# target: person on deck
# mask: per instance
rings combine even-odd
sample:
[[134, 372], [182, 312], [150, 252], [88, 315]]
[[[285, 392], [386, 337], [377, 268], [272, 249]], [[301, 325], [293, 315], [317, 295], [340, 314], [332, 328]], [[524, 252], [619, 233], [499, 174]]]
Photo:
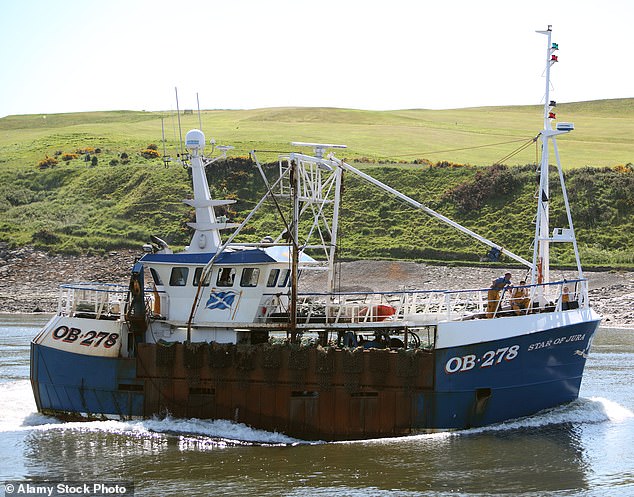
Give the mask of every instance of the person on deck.
[[561, 297], [561, 309], [564, 310], [568, 310], [571, 308], [570, 303], [570, 298], [569, 289], [566, 285], [565, 287], [564, 285]]
[[528, 296], [528, 289], [520, 287], [523, 285], [527, 285], [525, 281], [520, 281], [520, 286], [512, 288], [511, 299], [511, 306], [514, 311], [516, 315], [521, 315], [522, 312], [527, 313], [530, 305], [530, 299]]
[[492, 318], [498, 310], [500, 302], [500, 293], [503, 289], [511, 284], [511, 280], [512, 274], [507, 272], [504, 276], [493, 280], [491, 288], [488, 291], [487, 300], [488, 298], [487, 311], [487, 318]]

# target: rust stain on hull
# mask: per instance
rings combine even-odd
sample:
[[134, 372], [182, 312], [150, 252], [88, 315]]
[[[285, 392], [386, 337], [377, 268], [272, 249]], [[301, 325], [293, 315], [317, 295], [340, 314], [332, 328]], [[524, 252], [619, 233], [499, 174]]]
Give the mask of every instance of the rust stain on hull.
[[408, 435], [420, 421], [416, 411], [416, 397], [433, 389], [433, 351], [354, 350], [314, 347], [299, 347], [263, 344], [259, 346], [222, 344], [173, 344], [168, 347], [154, 344], [139, 344], [137, 354], [137, 378], [144, 380], [144, 415], [148, 417], [169, 412], [172, 416], [231, 420], [269, 431], [277, 431], [301, 439], [339, 440]]

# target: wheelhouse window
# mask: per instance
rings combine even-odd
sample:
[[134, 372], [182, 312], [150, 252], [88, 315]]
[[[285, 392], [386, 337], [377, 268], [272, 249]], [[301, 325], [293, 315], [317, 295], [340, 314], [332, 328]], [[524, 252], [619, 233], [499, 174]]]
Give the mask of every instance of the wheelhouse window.
[[258, 268], [243, 268], [240, 284], [240, 286], [245, 287], [253, 287], [257, 286], [259, 277], [260, 269]]
[[290, 269], [286, 269], [282, 270], [281, 275], [279, 279], [278, 287], [284, 287], [288, 285], [289, 278], [291, 273]]
[[221, 268], [219, 271], [217, 281], [217, 286], [224, 287], [229, 287], [233, 286], [235, 278], [236, 273], [235, 268]]
[[[203, 270], [203, 268], [196, 268], [195, 271], [193, 279], [193, 286], [198, 286], [200, 282], [201, 277]], [[209, 286], [211, 278], [211, 273], [209, 272], [206, 277], [204, 281], [202, 282], [202, 286]]]
[[162, 280], [159, 274], [154, 268], [150, 268], [150, 273], [155, 285], [158, 286], [162, 286], [163, 284]]
[[171, 273], [169, 285], [172, 286], [185, 286], [187, 282], [188, 274], [189, 269], [185, 267], [173, 267]]
[[269, 274], [269, 276], [267, 282], [267, 287], [275, 287], [280, 271], [280, 269], [272, 269]]

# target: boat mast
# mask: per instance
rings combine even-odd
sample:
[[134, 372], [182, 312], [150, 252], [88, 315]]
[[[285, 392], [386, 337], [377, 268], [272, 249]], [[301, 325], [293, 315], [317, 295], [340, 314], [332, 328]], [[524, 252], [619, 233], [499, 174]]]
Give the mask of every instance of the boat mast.
[[[336, 281], [336, 262], [339, 215], [341, 196], [343, 169], [338, 167], [338, 163], [324, 157], [327, 149], [345, 149], [347, 145], [300, 142], [293, 141], [292, 146], [313, 147], [313, 155], [309, 156], [302, 153], [291, 153], [287, 159], [291, 165], [291, 170], [296, 171], [299, 183], [295, 185], [299, 195], [297, 208], [300, 216], [306, 210], [313, 210], [313, 225], [309, 232], [308, 239], [315, 231], [321, 239], [321, 245], [313, 245], [303, 244], [302, 249], [311, 248], [320, 248], [324, 250], [327, 257], [327, 291], [331, 294], [335, 291]], [[325, 205], [332, 205], [332, 218], [329, 225], [324, 214]], [[318, 209], [311, 209], [313, 205], [317, 205]], [[304, 203], [302, 208], [298, 203]], [[291, 188], [295, 184], [291, 181]]]
[[191, 162], [187, 165], [191, 168], [194, 199], [184, 199], [184, 203], [196, 209], [196, 222], [190, 222], [186, 225], [196, 230], [186, 251], [191, 252], [210, 252], [215, 253], [221, 245], [220, 230], [234, 228], [240, 225], [234, 223], [229, 223], [224, 219], [217, 219], [214, 207], [224, 206], [235, 202], [235, 200], [212, 200], [205, 170], [206, 166], [219, 159], [226, 158], [226, 151], [233, 148], [228, 146], [215, 147], [223, 154], [211, 160], [205, 160], [202, 153], [205, 145], [205, 138], [203, 132], [195, 129], [189, 131], [186, 136], [186, 146], [191, 155]]
[[549, 205], [549, 141], [551, 137], [552, 127], [551, 122], [554, 117], [552, 110], [554, 102], [550, 101], [550, 68], [558, 59], [552, 54], [558, 47], [552, 45], [551, 40], [552, 28], [550, 24], [546, 31], [536, 31], [547, 36], [546, 64], [545, 69], [545, 87], [543, 129], [541, 133], [542, 149], [540, 168], [540, 177], [539, 190], [537, 194], [538, 208], [536, 222], [535, 242], [533, 260], [533, 268], [531, 276], [531, 284], [549, 282]]
[[[558, 50], [558, 44], [551, 41], [552, 28], [549, 24], [548, 30], [536, 32], [547, 36], [547, 48], [546, 52], [544, 120], [543, 129], [540, 134], [542, 145], [542, 156], [539, 168], [540, 174], [539, 189], [536, 196], [538, 204], [533, 257], [533, 269], [531, 275], [531, 284], [549, 283], [550, 279], [550, 244], [554, 242], [571, 242], [573, 246], [578, 270], [579, 278], [583, 278], [579, 254], [573, 227], [571, 214], [556, 140], [556, 136], [570, 132], [574, 129], [573, 123], [560, 123], [553, 130], [553, 123], [556, 119], [555, 108], [557, 103], [550, 99], [550, 69], [559, 59], [555, 54]], [[550, 235], [549, 216], [549, 203], [550, 199], [549, 182], [549, 151], [551, 140], [553, 146], [569, 225], [567, 229], [557, 228]]]

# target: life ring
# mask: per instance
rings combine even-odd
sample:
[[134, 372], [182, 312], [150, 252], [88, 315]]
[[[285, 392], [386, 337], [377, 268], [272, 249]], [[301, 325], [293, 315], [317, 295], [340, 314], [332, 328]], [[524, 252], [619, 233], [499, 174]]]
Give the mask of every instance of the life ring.
[[[378, 322], [383, 321], [395, 315], [397, 310], [392, 306], [383, 304], [379, 304], [372, 306], [369, 321], [374, 322]], [[366, 316], [368, 313], [368, 307], [365, 307], [359, 311], [359, 316]]]

